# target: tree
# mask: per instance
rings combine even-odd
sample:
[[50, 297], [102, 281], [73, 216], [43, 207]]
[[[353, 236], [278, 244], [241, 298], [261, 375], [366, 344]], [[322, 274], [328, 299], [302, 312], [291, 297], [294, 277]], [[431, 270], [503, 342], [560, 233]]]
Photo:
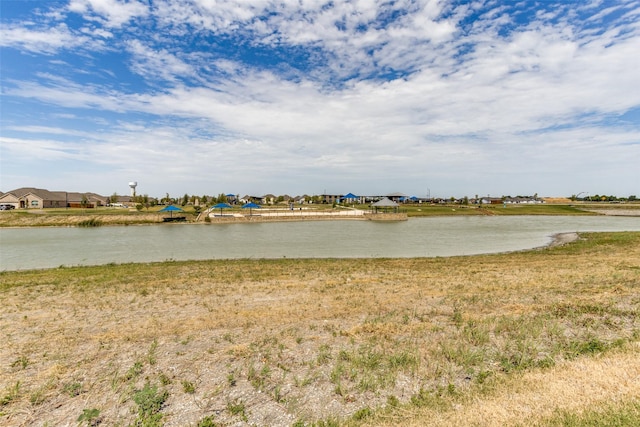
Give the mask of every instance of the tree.
[[117, 203], [118, 200], [118, 196], [116, 192], [114, 192], [111, 196], [109, 202], [112, 204]]
[[187, 205], [188, 201], [189, 201], [189, 197], [187, 193], [185, 193], [182, 199], [181, 205], [183, 206]]

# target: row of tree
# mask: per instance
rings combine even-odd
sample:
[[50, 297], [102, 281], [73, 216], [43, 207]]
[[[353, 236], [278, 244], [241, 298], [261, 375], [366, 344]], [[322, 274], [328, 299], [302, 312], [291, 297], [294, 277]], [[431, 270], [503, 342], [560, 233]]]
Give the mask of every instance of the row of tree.
[[[131, 201], [136, 204], [138, 210], [151, 207], [158, 205], [169, 205], [173, 204], [183, 206], [190, 205], [204, 207], [212, 206], [218, 203], [231, 203], [236, 201], [237, 197], [231, 198], [222, 193], [217, 196], [202, 195], [202, 196], [185, 194], [181, 197], [175, 198], [166, 193], [165, 197], [159, 198], [150, 197], [146, 194], [138, 196], [134, 196]], [[569, 198], [573, 201], [602, 202], [628, 202], [639, 201], [634, 194], [627, 197], [619, 197], [611, 195], [589, 195], [582, 197], [574, 194]], [[304, 201], [308, 203], [323, 203], [322, 196], [308, 196], [304, 195]], [[273, 198], [275, 203], [281, 203], [290, 201], [290, 197], [281, 195]], [[466, 197], [459, 199], [451, 197], [451, 202], [455, 203], [456, 201], [462, 204], [469, 204], [471, 201]], [[113, 205], [118, 202], [120, 196], [115, 193], [110, 197], [110, 201]], [[476, 204], [480, 197], [476, 195], [474, 201]], [[538, 199], [537, 192], [532, 199]], [[502, 198], [510, 198], [510, 195]]]
[[572, 195], [571, 198], [572, 201], [578, 201], [601, 202], [624, 202], [628, 201], [632, 202], [638, 200], [635, 195], [631, 195], [627, 197], [619, 197], [611, 195], [607, 196], [608, 195], [600, 195], [597, 194], [593, 195], [588, 195], [583, 197], [579, 197], [576, 195]]

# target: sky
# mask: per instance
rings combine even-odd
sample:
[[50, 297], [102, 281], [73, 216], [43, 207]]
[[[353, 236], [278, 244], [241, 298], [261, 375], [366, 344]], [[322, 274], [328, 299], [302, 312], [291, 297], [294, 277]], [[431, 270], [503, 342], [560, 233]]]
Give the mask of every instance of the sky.
[[0, 191], [31, 187], [60, 191], [129, 194], [128, 182], [138, 181], [137, 193], [155, 197], [223, 194], [274, 195], [333, 194], [382, 195], [396, 192], [422, 197], [530, 195], [549, 196], [594, 195], [640, 196], [640, 0], [470, 0], [375, 0], [363, 1], [287, 0], [67, 0], [0, 0]]

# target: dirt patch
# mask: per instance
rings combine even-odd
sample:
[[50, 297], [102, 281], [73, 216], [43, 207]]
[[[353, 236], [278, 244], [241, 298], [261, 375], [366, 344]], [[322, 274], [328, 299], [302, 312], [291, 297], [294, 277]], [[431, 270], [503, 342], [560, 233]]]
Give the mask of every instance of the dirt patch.
[[583, 210], [596, 213], [603, 215], [614, 216], [635, 216], [640, 217], [640, 209], [626, 209], [620, 208], [622, 209], [583, 209]]
[[576, 241], [579, 237], [578, 233], [572, 232], [565, 233], [559, 233], [553, 236], [553, 239], [549, 246], [552, 247], [561, 246], [571, 242]]

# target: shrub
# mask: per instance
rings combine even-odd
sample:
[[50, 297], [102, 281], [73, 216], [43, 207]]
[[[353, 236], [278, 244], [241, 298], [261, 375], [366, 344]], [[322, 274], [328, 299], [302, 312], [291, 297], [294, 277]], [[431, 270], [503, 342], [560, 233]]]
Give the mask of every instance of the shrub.
[[96, 218], [91, 218], [86, 220], [80, 221], [77, 225], [80, 227], [87, 227], [85, 228], [94, 227], [98, 227], [103, 225], [102, 221]]
[[134, 393], [133, 400], [138, 406], [138, 418], [132, 426], [149, 427], [161, 425], [162, 414], [159, 413], [168, 396], [167, 390], [159, 391], [157, 386], [151, 386], [148, 382], [142, 389]]

